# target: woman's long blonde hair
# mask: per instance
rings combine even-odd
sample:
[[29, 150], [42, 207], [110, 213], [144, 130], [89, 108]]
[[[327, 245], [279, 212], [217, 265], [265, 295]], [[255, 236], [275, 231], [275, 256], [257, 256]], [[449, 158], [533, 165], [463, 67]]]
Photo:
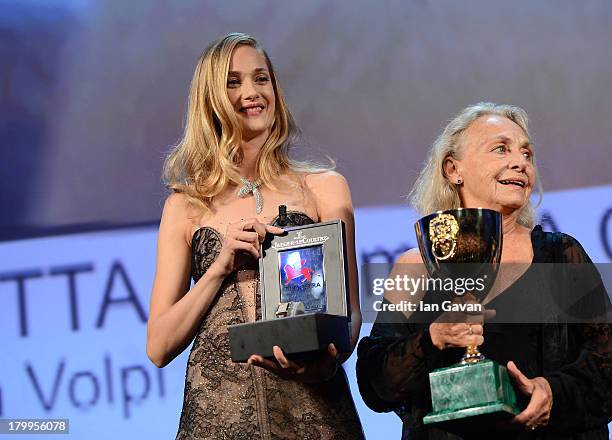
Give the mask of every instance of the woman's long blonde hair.
[[231, 182], [240, 184], [239, 164], [242, 158], [240, 147], [242, 136], [240, 124], [226, 91], [228, 73], [233, 52], [239, 46], [245, 45], [252, 47], [264, 55], [271, 79], [275, 95], [275, 114], [270, 133], [261, 149], [256, 165], [256, 171], [264, 186], [275, 188], [273, 181], [275, 177], [289, 171], [302, 172], [315, 172], [333, 168], [316, 166], [312, 163], [294, 160], [289, 157], [289, 150], [299, 136], [299, 129], [287, 105], [269, 57], [259, 43], [251, 36], [241, 33], [231, 33], [209, 44], [197, 62], [190, 88], [184, 133], [178, 144], [171, 150], [164, 163], [163, 178], [167, 188], [185, 194], [190, 201], [206, 211], [210, 206], [211, 200]]
[[[481, 102], [465, 108], [449, 122], [440, 136], [436, 139], [431, 148], [424, 168], [420, 173], [409, 195], [410, 202], [420, 215], [426, 215], [438, 211], [462, 207], [457, 186], [448, 180], [443, 169], [446, 158], [450, 157], [460, 159], [461, 151], [460, 139], [462, 134], [472, 122], [484, 115], [497, 115], [505, 117], [520, 126], [527, 136], [531, 140], [528, 128], [528, 118], [526, 112], [520, 107], [508, 105], [502, 105], [490, 102]], [[534, 226], [534, 208], [530, 200], [519, 212], [518, 223], [530, 228]], [[532, 157], [534, 168], [538, 177], [536, 187], [541, 200], [542, 190], [536, 166], [534, 153]]]

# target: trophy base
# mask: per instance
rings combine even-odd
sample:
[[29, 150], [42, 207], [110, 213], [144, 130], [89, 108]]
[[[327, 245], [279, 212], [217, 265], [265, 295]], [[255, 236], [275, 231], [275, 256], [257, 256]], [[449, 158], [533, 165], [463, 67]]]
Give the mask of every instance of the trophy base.
[[488, 359], [476, 363], [457, 365], [436, 370], [429, 374], [431, 388], [433, 412], [425, 416], [423, 420], [424, 424], [438, 423], [440, 428], [455, 433], [461, 432], [464, 428], [473, 430], [477, 426], [484, 430], [494, 429], [503, 423], [507, 422], [520, 412], [517, 402], [517, 397], [506, 368], [496, 362]]
[[229, 331], [231, 358], [233, 362], [246, 362], [253, 353], [269, 358], [273, 357], [272, 349], [274, 345], [280, 346], [286, 355], [290, 357], [325, 350], [330, 343], [334, 343], [340, 353], [350, 351], [350, 323], [347, 316], [332, 315], [323, 313], [310, 313], [296, 316], [259, 321], [229, 326]]

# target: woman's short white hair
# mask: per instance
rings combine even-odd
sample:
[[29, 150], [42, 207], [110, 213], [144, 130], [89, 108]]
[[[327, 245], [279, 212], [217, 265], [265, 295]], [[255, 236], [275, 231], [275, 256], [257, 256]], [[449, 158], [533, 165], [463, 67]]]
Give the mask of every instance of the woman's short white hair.
[[[424, 168], [420, 173], [409, 195], [410, 202], [420, 215], [426, 215], [438, 211], [462, 207], [457, 186], [449, 181], [446, 176], [443, 168], [445, 159], [449, 157], [460, 159], [460, 142], [461, 135], [476, 119], [486, 115], [497, 115], [502, 116], [512, 121], [521, 127], [531, 142], [531, 138], [528, 129], [528, 118], [526, 112], [520, 107], [489, 102], [481, 102], [465, 108], [449, 122], [440, 136], [436, 139], [431, 148]], [[532, 228], [534, 224], [535, 210], [530, 200], [519, 212], [518, 222], [527, 227]], [[538, 178], [536, 186], [541, 199], [542, 190]], [[534, 154], [532, 157], [534, 168], [538, 177]]]

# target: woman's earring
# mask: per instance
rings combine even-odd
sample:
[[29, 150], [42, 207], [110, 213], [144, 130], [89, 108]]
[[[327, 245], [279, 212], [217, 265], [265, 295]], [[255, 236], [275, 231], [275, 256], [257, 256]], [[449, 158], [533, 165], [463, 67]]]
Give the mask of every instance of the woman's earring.
[[463, 179], [459, 178], [457, 180], [457, 185], [460, 185], [462, 182], [462, 180]]

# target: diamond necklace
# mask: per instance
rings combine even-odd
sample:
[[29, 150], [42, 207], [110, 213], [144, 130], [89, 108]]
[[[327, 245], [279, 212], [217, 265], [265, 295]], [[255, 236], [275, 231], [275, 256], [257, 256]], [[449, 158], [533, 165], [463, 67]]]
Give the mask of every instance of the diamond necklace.
[[237, 197], [244, 198], [251, 194], [255, 197], [256, 207], [256, 213], [259, 214], [263, 211], [263, 198], [261, 193], [259, 189], [262, 183], [260, 179], [254, 180], [256, 181], [251, 181], [247, 178], [241, 177], [240, 180], [242, 184], [237, 193]]

